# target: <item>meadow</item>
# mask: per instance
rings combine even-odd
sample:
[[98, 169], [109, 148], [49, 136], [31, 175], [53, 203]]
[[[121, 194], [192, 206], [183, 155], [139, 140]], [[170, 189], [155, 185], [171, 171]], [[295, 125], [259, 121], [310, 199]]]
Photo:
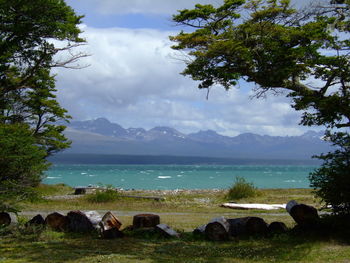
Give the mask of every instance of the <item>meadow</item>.
[[[222, 203], [227, 201], [227, 190], [173, 191], [136, 191], [120, 192], [110, 200], [95, 200], [89, 195], [73, 196], [73, 191], [70, 187], [63, 185], [50, 186], [42, 185], [38, 189], [44, 197], [31, 203], [22, 204], [23, 210], [20, 214], [18, 224], [5, 228], [0, 228], [0, 262], [8, 263], [27, 262], [50, 262], [54, 263], [65, 262], [206, 262], [349, 262], [350, 256], [350, 248], [348, 234], [349, 230], [331, 233], [313, 232], [303, 232], [292, 230], [295, 224], [293, 220], [285, 210], [262, 211], [258, 210], [235, 210], [219, 207]], [[143, 212], [154, 213], [160, 216], [161, 222], [169, 225], [182, 235], [179, 239], [167, 239], [155, 233], [144, 231], [127, 232], [124, 238], [109, 240], [101, 239], [97, 233], [85, 234], [55, 232], [48, 229], [26, 228], [23, 223], [37, 213], [44, 215], [55, 211], [65, 213], [72, 210], [90, 211], [95, 210], [102, 215], [107, 211], [112, 211], [123, 223], [122, 229], [131, 224], [134, 215]], [[228, 218], [235, 218], [249, 216], [260, 216], [268, 223], [279, 221], [286, 223], [290, 230], [286, 233], [269, 236], [246, 237], [234, 238], [229, 241], [221, 242], [212, 242], [192, 234], [193, 229], [218, 216], [224, 216]], [[314, 197], [311, 189], [265, 189], [258, 190], [255, 196], [239, 200], [240, 203], [285, 203], [293, 199], [301, 203], [312, 205], [320, 209], [322, 205], [319, 200]], [[125, 195], [144, 196], [157, 196], [164, 197], [163, 201], [125, 197]]]

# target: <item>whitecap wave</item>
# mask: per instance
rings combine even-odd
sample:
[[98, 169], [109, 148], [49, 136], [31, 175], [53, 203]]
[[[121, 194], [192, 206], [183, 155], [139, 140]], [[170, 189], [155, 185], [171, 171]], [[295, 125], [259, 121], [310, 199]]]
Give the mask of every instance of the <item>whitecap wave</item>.
[[169, 179], [173, 177], [170, 176], [158, 176], [159, 179]]
[[294, 180], [286, 180], [283, 182], [290, 183], [294, 183], [298, 181]]

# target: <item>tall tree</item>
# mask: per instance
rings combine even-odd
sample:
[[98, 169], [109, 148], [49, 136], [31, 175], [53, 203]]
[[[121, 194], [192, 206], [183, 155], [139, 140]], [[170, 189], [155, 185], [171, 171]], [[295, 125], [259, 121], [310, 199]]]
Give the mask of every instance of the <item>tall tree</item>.
[[[30, 193], [29, 189], [40, 181], [43, 170], [48, 167], [45, 158], [51, 154], [68, 147], [70, 143], [63, 133], [65, 127], [60, 124], [70, 118], [65, 109], [61, 107], [55, 98], [55, 78], [51, 73], [51, 67], [80, 67], [77, 63], [78, 59], [87, 55], [73, 49], [83, 44], [85, 40], [79, 37], [81, 31], [79, 27], [82, 17], [77, 15], [63, 0], [0, 0], [0, 134], [5, 137], [0, 141], [0, 160], [1, 164], [0, 177], [0, 198], [3, 203], [5, 199], [15, 199], [28, 198], [30, 194], [18, 194], [21, 192]], [[63, 53], [63, 59], [57, 59], [59, 53]], [[22, 191], [13, 191], [16, 187]]]
[[[292, 8], [289, 0], [224, 0], [223, 5], [216, 7], [209, 5], [196, 5], [194, 9], [182, 10], [172, 18], [179, 25], [191, 27], [192, 32], [182, 32], [170, 39], [178, 44], [172, 47], [177, 50], [184, 50], [188, 52], [190, 58], [186, 61], [187, 66], [183, 73], [200, 82], [199, 87], [209, 89], [217, 83], [228, 89], [236, 85], [239, 78], [257, 84], [255, 90], [255, 97], [265, 96], [270, 92], [277, 94], [281, 93], [293, 98], [292, 106], [296, 109], [304, 112], [302, 117], [301, 124], [306, 125], [324, 125], [336, 134], [328, 133], [328, 139], [339, 145], [339, 135], [345, 142], [348, 137], [350, 124], [350, 41], [349, 37], [350, 29], [350, 1], [331, 1], [310, 9], [298, 10]], [[315, 175], [311, 177], [313, 187], [317, 189], [324, 187], [316, 182]], [[328, 203], [335, 205], [328, 198], [319, 191], [320, 196]], [[350, 198], [341, 200], [350, 204]]]

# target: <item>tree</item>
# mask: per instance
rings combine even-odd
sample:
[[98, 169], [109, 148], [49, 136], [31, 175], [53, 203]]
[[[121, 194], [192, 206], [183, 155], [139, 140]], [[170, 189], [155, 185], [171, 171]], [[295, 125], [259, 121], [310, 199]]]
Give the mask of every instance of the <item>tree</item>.
[[[239, 78], [257, 84], [255, 91], [255, 97], [265, 96], [269, 93], [282, 94], [292, 98], [292, 106], [297, 110], [303, 111], [301, 124], [309, 126], [314, 125], [324, 125], [332, 132], [328, 132], [328, 139], [338, 146], [342, 137], [344, 142], [348, 138], [350, 123], [350, 52], [350, 41], [348, 37], [350, 32], [350, 1], [338, 1], [301, 11], [292, 8], [289, 0], [224, 0], [224, 4], [216, 8], [211, 5], [197, 5], [191, 10], [186, 9], [173, 16], [173, 20], [180, 25], [193, 28], [192, 32], [187, 33], [183, 32], [169, 38], [177, 44], [172, 47], [177, 50], [184, 50], [188, 52], [187, 67], [182, 74], [191, 76], [195, 80], [200, 81], [199, 88], [210, 88], [218, 83], [227, 89], [236, 85]], [[313, 186], [317, 188], [319, 195], [329, 202], [321, 192], [325, 186], [317, 183], [315, 174], [310, 177]], [[350, 203], [350, 198], [342, 201]], [[333, 153], [333, 157], [339, 156]]]
[[33, 188], [39, 184], [43, 176], [43, 171], [48, 168], [48, 164], [45, 159], [46, 154], [45, 150], [41, 149], [35, 145], [35, 140], [30, 129], [27, 125], [19, 124], [0, 124], [0, 211], [5, 211], [16, 212], [18, 208], [16, 204], [20, 201], [32, 198], [35, 194]]
[[[4, 136], [9, 138], [1, 138], [0, 153], [1, 168], [0, 181], [0, 200], [17, 200], [30, 197], [30, 189], [41, 181], [43, 171], [47, 168], [46, 157], [56, 152], [69, 147], [70, 143], [63, 133], [65, 126], [61, 124], [71, 118], [56, 100], [55, 78], [51, 73], [52, 67], [80, 67], [77, 63], [78, 59], [87, 55], [80, 52], [74, 52], [74, 48], [83, 44], [85, 40], [79, 37], [81, 31], [78, 26], [81, 22], [82, 16], [77, 16], [72, 9], [62, 0], [0, 0], [0, 129]], [[59, 59], [58, 53], [62, 54], [63, 59]], [[21, 191], [16, 191], [17, 187]]]

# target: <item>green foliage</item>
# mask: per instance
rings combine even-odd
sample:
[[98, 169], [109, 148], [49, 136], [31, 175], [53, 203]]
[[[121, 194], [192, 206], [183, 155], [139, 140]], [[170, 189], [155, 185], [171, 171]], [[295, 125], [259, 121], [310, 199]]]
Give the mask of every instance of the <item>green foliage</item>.
[[96, 192], [91, 194], [87, 194], [86, 198], [89, 202], [96, 203], [104, 203], [116, 201], [118, 198], [119, 200], [120, 195], [116, 190], [110, 187], [107, 187], [107, 188], [99, 190], [96, 190]]
[[235, 179], [235, 183], [231, 186], [226, 196], [227, 200], [237, 200], [245, 198], [253, 197], [257, 195], [257, 191], [256, 187], [254, 187], [253, 183], [249, 182], [246, 181], [245, 178], [241, 177], [236, 177]]
[[[62, 0], [34, 0], [30, 1], [20, 0], [12, 1], [0, 0], [0, 134], [0, 210], [14, 209], [16, 203], [34, 196], [33, 188], [41, 181], [44, 171], [48, 166], [45, 159], [50, 155], [65, 148], [69, 147], [70, 143], [63, 133], [65, 126], [60, 125], [70, 118], [65, 109], [60, 106], [55, 97], [55, 79], [51, 72], [51, 68], [59, 66], [68, 67], [85, 54], [75, 53], [71, 50], [85, 41], [78, 36], [82, 32], [78, 27], [82, 17], [76, 15], [72, 9]], [[60, 51], [65, 51], [67, 59], [58, 61], [54, 59]]]
[[17, 207], [16, 204], [20, 201], [31, 199], [35, 196], [35, 192], [34, 188], [38, 185], [42, 178], [44, 170], [48, 169], [48, 164], [45, 159], [46, 152], [35, 144], [35, 139], [32, 135], [32, 133], [28, 126], [19, 124], [0, 124], [0, 211], [16, 211]]
[[[80, 53], [75, 53], [71, 50], [85, 41], [78, 36], [81, 32], [78, 27], [82, 17], [76, 15], [72, 9], [63, 1], [59, 0], [10, 1], [0, 0], [0, 119], [0, 123], [28, 123], [32, 129], [38, 144], [46, 150], [48, 155], [69, 147], [69, 142], [62, 133], [65, 127], [56, 123], [67, 121], [70, 117], [55, 99], [55, 79], [50, 73], [51, 68], [59, 66], [68, 67], [85, 55]], [[67, 59], [58, 61], [53, 58], [63, 50]], [[61, 42], [59, 48], [53, 43], [53, 39], [57, 43]]]
[[[308, 111], [301, 120], [303, 125], [325, 125], [332, 127], [350, 126], [349, 93], [349, 88], [347, 84], [350, 80], [349, 70], [350, 66], [350, 54], [346, 51], [349, 46], [349, 40], [338, 32], [330, 29], [342, 25], [342, 32], [350, 33], [344, 26], [344, 22], [350, 24], [349, 20], [341, 20], [339, 10], [348, 15], [350, 14], [350, 4], [344, 4], [340, 7], [328, 7], [299, 11], [291, 7], [289, 1], [284, 0], [276, 1], [259, 0], [241, 1], [226, 0], [222, 6], [216, 8], [210, 5], [198, 5], [192, 10], [182, 10], [172, 18], [176, 23], [196, 29], [188, 33], [182, 32], [176, 36], [169, 37], [175, 42], [174, 49], [187, 51], [190, 56], [183, 74], [200, 81], [199, 88], [209, 88], [217, 83], [228, 89], [235, 85], [240, 78], [258, 85], [254, 93], [258, 97], [264, 96], [268, 91], [276, 93], [283, 89], [294, 99], [294, 106], [296, 110]], [[318, 84], [313, 87], [308, 86], [306, 79], [315, 78]], [[241, 18], [240, 13], [245, 13]]]
[[331, 205], [334, 212], [337, 213], [345, 213], [350, 214], [350, 178], [349, 174], [350, 168], [350, 135], [345, 133], [340, 133], [332, 134], [328, 133], [328, 137], [334, 144], [338, 146], [338, 149], [333, 152], [329, 152], [328, 154], [324, 154], [318, 157], [324, 161], [321, 167], [312, 173], [310, 177], [311, 186], [315, 189], [318, 196], [320, 196], [327, 205]]

